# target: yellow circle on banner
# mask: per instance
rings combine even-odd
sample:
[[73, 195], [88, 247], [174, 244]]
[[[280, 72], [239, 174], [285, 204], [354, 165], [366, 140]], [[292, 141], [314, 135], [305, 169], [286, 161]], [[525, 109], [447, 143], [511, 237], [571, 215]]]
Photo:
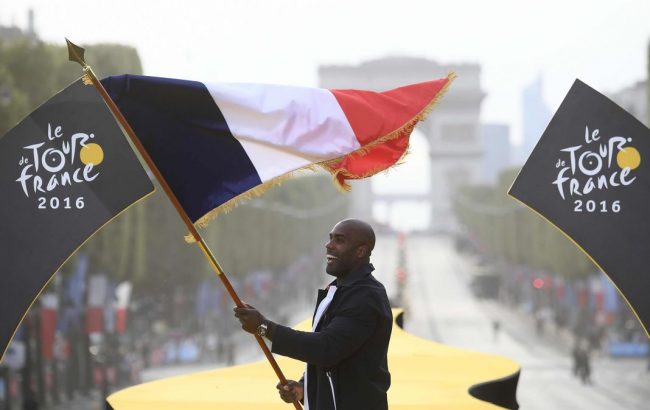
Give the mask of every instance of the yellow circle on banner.
[[80, 159], [82, 163], [86, 165], [91, 164], [94, 166], [98, 165], [103, 161], [104, 157], [103, 148], [102, 150], [101, 146], [95, 143], [91, 143], [84, 146], [80, 151]]
[[636, 169], [640, 165], [641, 159], [639, 151], [633, 147], [626, 147], [619, 151], [616, 158], [618, 165], [621, 169], [627, 167], [631, 169]]

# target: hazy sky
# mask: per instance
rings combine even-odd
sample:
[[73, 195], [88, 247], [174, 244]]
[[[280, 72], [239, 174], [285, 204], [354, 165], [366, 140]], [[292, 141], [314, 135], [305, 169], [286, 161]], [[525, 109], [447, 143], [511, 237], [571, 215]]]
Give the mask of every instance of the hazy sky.
[[[576, 77], [603, 92], [616, 91], [646, 77], [646, 44], [650, 38], [650, 0], [521, 0], [389, 1], [375, 0], [317, 1], [253, 0], [228, 1], [208, 0], [156, 1], [4, 0], [0, 5], [0, 24], [26, 27], [28, 7], [34, 8], [36, 31], [45, 41], [63, 43], [66, 36], [76, 43], [115, 42], [134, 45], [140, 53], [146, 74], [207, 81], [242, 82], [267, 82], [311, 86], [317, 85], [317, 67], [321, 64], [356, 64], [367, 60], [389, 56], [411, 56], [429, 58], [445, 64], [478, 63], [481, 67], [481, 85], [487, 95], [482, 107], [482, 122], [501, 122], [511, 125], [511, 138], [518, 142], [521, 137], [521, 90], [540, 75], [544, 78], [545, 99], [553, 113]], [[408, 174], [411, 167], [422, 167], [415, 157], [392, 175]]]
[[484, 121], [510, 123], [513, 127], [513, 139], [520, 139], [520, 90], [541, 74], [544, 78], [546, 99], [553, 112], [576, 76], [601, 91], [617, 90], [645, 77], [647, 43], [650, 36], [650, 0], [607, 0], [573, 1], [563, 0], [523, 1], [519, 0], [393, 1], [310, 1], [257, 0], [253, 1], [156, 1], [4, 0], [0, 6], [0, 23], [26, 27], [28, 7], [35, 9], [35, 29], [46, 41], [62, 43], [65, 36], [78, 43], [117, 42], [136, 46], [143, 61], [145, 74], [211, 81], [273, 82], [300, 85], [316, 85], [318, 64], [352, 64], [386, 56], [413, 56], [429, 58], [448, 64], [469, 62], [481, 64], [481, 83], [486, 95], [481, 116]]

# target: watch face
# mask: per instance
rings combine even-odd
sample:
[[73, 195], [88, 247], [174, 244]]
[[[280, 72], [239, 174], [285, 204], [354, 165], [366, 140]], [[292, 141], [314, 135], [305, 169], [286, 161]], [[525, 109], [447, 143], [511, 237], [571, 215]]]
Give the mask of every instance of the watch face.
[[263, 337], [264, 336], [266, 335], [267, 327], [266, 325], [262, 324], [258, 326], [257, 331], [258, 335]]

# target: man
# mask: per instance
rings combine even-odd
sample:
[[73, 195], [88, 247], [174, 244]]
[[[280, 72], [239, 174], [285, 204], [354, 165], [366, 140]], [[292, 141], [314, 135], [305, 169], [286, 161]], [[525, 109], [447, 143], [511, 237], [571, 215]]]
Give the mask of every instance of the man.
[[304, 400], [305, 408], [312, 410], [382, 410], [388, 408], [386, 393], [390, 385], [390, 375], [387, 364], [387, 352], [392, 326], [392, 315], [385, 289], [370, 273], [375, 269], [370, 262], [370, 256], [375, 244], [375, 235], [371, 225], [359, 220], [347, 219], [336, 224], [329, 235], [329, 241], [326, 245], [327, 261], [326, 272], [337, 278], [324, 290], [319, 290], [316, 311], [313, 319], [312, 332], [302, 332], [271, 322], [251, 306], [233, 309], [244, 330], [267, 337], [272, 343], [272, 352], [306, 362], [306, 371], [299, 382], [291, 380], [284, 385], [278, 384], [280, 396], [286, 402]]

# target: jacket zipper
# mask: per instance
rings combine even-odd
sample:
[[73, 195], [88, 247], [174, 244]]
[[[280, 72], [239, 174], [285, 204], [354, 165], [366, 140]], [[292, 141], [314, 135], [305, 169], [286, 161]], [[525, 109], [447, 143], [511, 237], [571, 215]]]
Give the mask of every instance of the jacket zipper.
[[331, 389], [334, 406], [334, 410], [336, 410], [337, 406], [336, 405], [336, 398], [333, 383], [331, 372], [332, 371], [327, 371], [326, 374], [329, 380], [330, 385]]

